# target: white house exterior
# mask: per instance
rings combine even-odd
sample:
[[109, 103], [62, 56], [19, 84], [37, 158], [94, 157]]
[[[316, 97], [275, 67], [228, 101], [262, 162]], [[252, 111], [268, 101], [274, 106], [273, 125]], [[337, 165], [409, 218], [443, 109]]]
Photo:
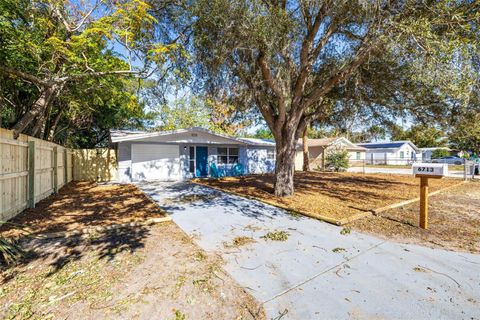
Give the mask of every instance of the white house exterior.
[[417, 161], [421, 160], [421, 154], [420, 149], [415, 146], [411, 141], [394, 141], [390, 142], [378, 142], [357, 144], [360, 146], [366, 148], [366, 164], [371, 164], [405, 165], [409, 164], [413, 161]]
[[176, 181], [197, 177], [224, 176], [240, 174], [265, 173], [273, 172], [275, 167], [275, 142], [259, 139], [236, 138], [216, 133], [200, 128], [191, 128], [181, 130], [153, 132], [129, 131], [111, 131], [111, 141], [118, 147], [118, 181], [123, 182], [128, 182], [145, 180]]
[[436, 150], [445, 150], [449, 152], [451, 152], [451, 149], [447, 147], [430, 147], [428, 148], [420, 148], [421, 156], [422, 161], [430, 161], [432, 158], [432, 153]]
[[[325, 169], [325, 157], [329, 150], [339, 148], [347, 150], [349, 154], [349, 160], [352, 164], [356, 161], [363, 161], [365, 158], [366, 149], [365, 148], [354, 144], [344, 137], [335, 137], [331, 138], [313, 139], [308, 139], [309, 161], [311, 169]], [[301, 138], [298, 142], [295, 159], [295, 170], [302, 170], [303, 166], [303, 146]]]

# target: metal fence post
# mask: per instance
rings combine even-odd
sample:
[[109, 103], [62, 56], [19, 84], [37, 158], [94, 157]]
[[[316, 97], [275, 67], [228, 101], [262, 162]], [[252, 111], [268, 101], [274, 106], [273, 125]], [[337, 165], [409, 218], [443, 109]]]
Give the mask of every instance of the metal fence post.
[[28, 141], [28, 207], [30, 208], [34, 208], [35, 206], [35, 141]]

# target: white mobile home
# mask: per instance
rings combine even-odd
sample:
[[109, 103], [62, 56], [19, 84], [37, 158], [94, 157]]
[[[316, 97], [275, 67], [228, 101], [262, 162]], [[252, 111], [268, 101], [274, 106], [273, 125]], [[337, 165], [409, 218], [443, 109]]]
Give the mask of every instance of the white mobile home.
[[360, 146], [366, 148], [366, 164], [377, 164], [400, 165], [405, 165], [415, 161], [421, 160], [421, 156], [420, 149], [415, 146], [411, 141], [394, 141], [390, 142], [385, 142], [365, 143], [357, 144]]
[[200, 128], [191, 128], [182, 130], [153, 132], [127, 131], [111, 131], [111, 142], [116, 145], [118, 150], [118, 169], [120, 182], [126, 182], [146, 180], [153, 180], [168, 181], [183, 180], [196, 177], [216, 177], [256, 173], [264, 173], [273, 172], [275, 167], [275, 142], [259, 139], [236, 138], [216, 133]]

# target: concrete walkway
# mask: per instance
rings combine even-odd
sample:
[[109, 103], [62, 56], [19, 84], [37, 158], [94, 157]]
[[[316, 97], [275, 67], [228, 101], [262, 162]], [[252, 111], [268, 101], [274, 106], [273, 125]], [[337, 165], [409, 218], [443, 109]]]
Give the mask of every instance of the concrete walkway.
[[[344, 235], [340, 234], [341, 228], [309, 218], [293, 216], [280, 209], [262, 203], [223, 193], [208, 188], [186, 183], [143, 182], [138, 186], [172, 215], [173, 220], [203, 248], [207, 251], [220, 254], [226, 262], [224, 267], [238, 283], [264, 304], [269, 319], [476, 319], [480, 319], [480, 255], [458, 253], [412, 245], [405, 245], [384, 241], [374, 237], [354, 232]], [[290, 234], [287, 241], [273, 241], [262, 238], [268, 231], [285, 230]], [[240, 247], [230, 246], [234, 238], [239, 236], [252, 237], [256, 242]]]

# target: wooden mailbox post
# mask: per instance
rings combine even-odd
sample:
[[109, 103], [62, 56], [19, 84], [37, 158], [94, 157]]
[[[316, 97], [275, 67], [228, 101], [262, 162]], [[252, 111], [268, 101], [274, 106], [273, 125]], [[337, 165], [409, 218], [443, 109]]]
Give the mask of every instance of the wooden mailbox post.
[[419, 163], [417, 164], [413, 164], [412, 168], [414, 176], [420, 178], [420, 215], [419, 226], [423, 229], [428, 229], [428, 178], [440, 179], [448, 174], [448, 165], [446, 164]]

